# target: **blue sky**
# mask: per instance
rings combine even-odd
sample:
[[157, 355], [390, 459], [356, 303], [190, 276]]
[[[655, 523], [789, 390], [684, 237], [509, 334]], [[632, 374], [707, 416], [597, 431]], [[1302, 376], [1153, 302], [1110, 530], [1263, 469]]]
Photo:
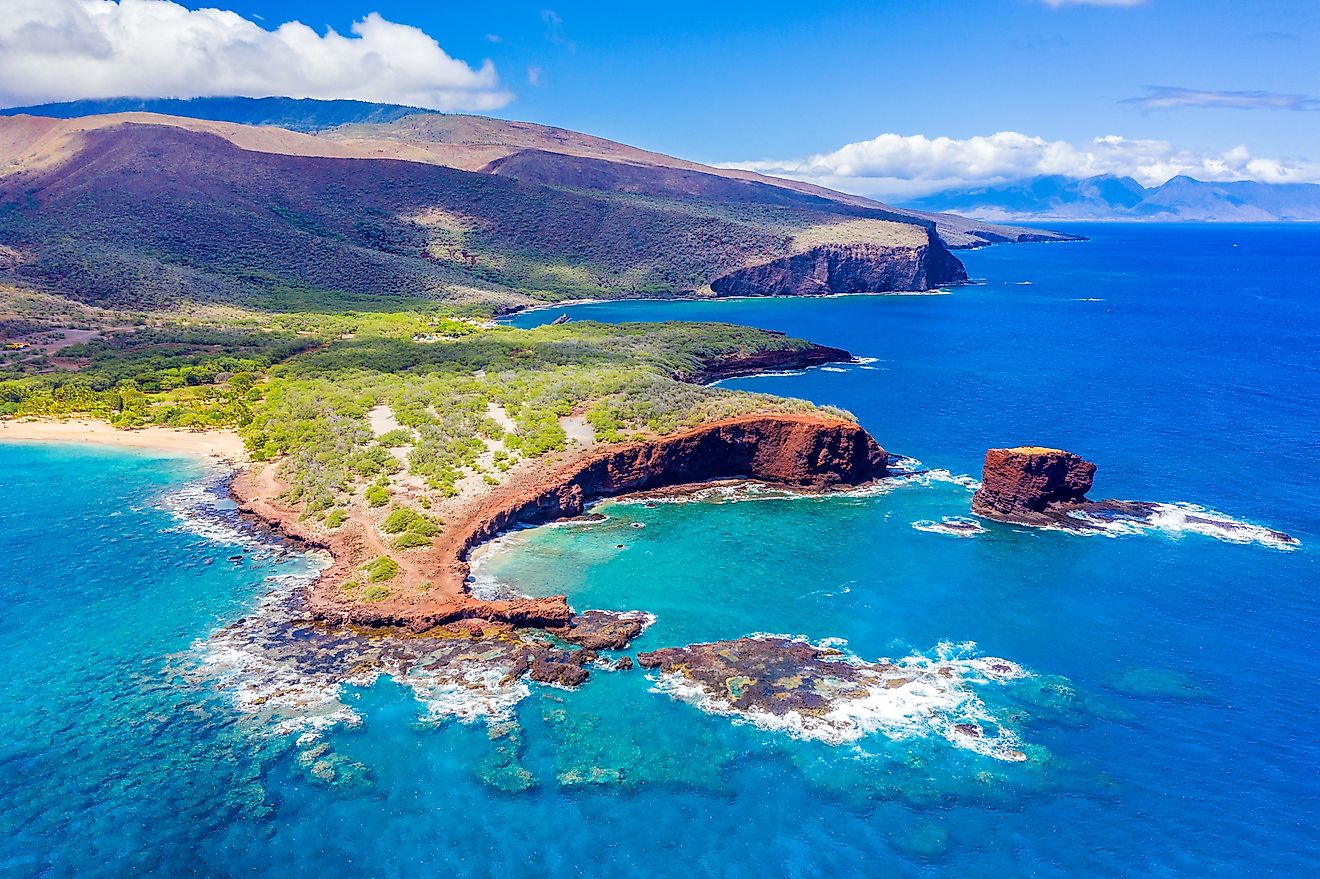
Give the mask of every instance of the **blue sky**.
[[[1320, 179], [1320, 3], [1289, 0], [990, 0], [799, 4], [772, 2], [586, 4], [570, 2], [464, 4], [394, 0], [215, 0], [267, 31], [290, 20], [348, 36], [368, 13], [424, 32], [460, 67], [460, 83], [440, 101], [502, 116], [559, 125], [711, 163], [743, 163], [859, 190], [884, 191], [886, 181], [915, 176], [930, 181], [998, 179], [1025, 170], [1099, 171], [1137, 169], [1144, 183], [1170, 172], [1279, 181]], [[111, 0], [3, 0], [14, 4], [106, 6]], [[305, 92], [319, 96], [351, 92], [354, 83], [307, 85]], [[0, 81], [39, 77], [39, 67], [6, 71], [0, 60]], [[999, 132], [1015, 132], [1028, 140], [983, 140]], [[140, 92], [154, 85], [150, 77], [129, 81]], [[884, 134], [920, 139], [869, 143]], [[1119, 137], [1096, 150], [1095, 137]], [[977, 173], [958, 173], [960, 165], [980, 167]]]

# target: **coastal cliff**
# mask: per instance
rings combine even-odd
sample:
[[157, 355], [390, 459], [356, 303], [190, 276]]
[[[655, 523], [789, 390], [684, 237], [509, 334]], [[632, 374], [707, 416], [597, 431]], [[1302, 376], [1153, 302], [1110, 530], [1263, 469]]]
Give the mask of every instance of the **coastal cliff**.
[[771, 372], [793, 371], [831, 363], [847, 363], [853, 360], [852, 354], [846, 350], [814, 344], [807, 347], [794, 349], [761, 350], [712, 359], [704, 362], [700, 368], [691, 372], [679, 371], [674, 376], [679, 380], [697, 384], [705, 384], [737, 377], [755, 375]]
[[711, 289], [719, 296], [754, 296], [758, 295], [797, 296], [929, 290], [944, 284], [967, 281], [966, 269], [934, 233], [928, 230], [926, 243], [918, 246], [885, 246], [863, 243], [821, 245], [801, 253], [735, 271], [711, 282]]
[[329, 550], [335, 561], [310, 590], [307, 607], [315, 617], [333, 622], [372, 626], [396, 626], [418, 631], [461, 620], [481, 620], [509, 625], [552, 628], [568, 626], [573, 618], [564, 596], [500, 601], [478, 600], [467, 588], [470, 550], [513, 528], [579, 515], [591, 500], [627, 493], [686, 485], [719, 479], [747, 478], [812, 492], [861, 484], [887, 474], [887, 453], [857, 423], [818, 415], [777, 414], [731, 418], [678, 434], [592, 450], [557, 467], [495, 489], [459, 517], [450, 519], [425, 556], [426, 588], [374, 602], [363, 602], [339, 587], [372, 555], [361, 533], [345, 533], [326, 539], [299, 522], [298, 510], [278, 504], [272, 478], [243, 473], [231, 488], [241, 508], [278, 527], [283, 532]]
[[1074, 454], [1062, 450], [1039, 447], [989, 449], [985, 456], [981, 485], [972, 499], [972, 513], [1001, 521], [1034, 524], [1052, 521], [1087, 502], [1086, 494], [1091, 488], [1096, 466]]

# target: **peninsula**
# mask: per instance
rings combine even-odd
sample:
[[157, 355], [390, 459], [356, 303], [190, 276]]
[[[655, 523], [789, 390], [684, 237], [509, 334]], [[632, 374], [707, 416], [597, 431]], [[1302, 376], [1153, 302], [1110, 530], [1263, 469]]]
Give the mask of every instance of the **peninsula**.
[[688, 162], [581, 134], [521, 123], [317, 101], [218, 99], [169, 104], [173, 116], [106, 106], [50, 107], [0, 117], [0, 415], [27, 420], [26, 436], [41, 435], [32, 418], [105, 422], [155, 444], [177, 442], [176, 430], [227, 430], [226, 459], [251, 458], [232, 485], [242, 509], [335, 559], [306, 596], [310, 613], [325, 620], [421, 631], [448, 624], [580, 628], [563, 598], [485, 601], [469, 593], [467, 555], [475, 546], [512, 527], [578, 515], [595, 498], [721, 479], [752, 479], [809, 491], [856, 485], [886, 474], [886, 452], [845, 412], [800, 401], [710, 387], [721, 378], [849, 361], [850, 353], [771, 332], [720, 324], [561, 322], [527, 331], [493, 322], [517, 309], [585, 299], [921, 292], [967, 280], [958, 248], [1070, 237], [905, 210], [814, 186]]

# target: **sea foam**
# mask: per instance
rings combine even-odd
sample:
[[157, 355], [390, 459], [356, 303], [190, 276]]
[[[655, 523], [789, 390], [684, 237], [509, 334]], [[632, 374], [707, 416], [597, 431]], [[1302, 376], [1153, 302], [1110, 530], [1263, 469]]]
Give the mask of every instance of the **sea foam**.
[[1150, 504], [1151, 512], [1142, 517], [1120, 515], [1100, 516], [1081, 511], [1072, 514], [1074, 518], [1085, 524], [1086, 530], [1080, 533], [1093, 533], [1114, 537], [1126, 535], [1160, 532], [1174, 538], [1180, 538], [1188, 534], [1198, 534], [1228, 543], [1243, 544], [1254, 543], [1288, 552], [1300, 545], [1300, 541], [1282, 532], [1235, 518], [1199, 505], [1179, 502]]
[[[652, 692], [662, 693], [690, 704], [707, 713], [730, 717], [766, 730], [837, 746], [857, 742], [868, 736], [881, 735], [892, 741], [939, 738], [955, 747], [1011, 763], [1027, 760], [1018, 734], [994, 716], [975, 689], [1023, 680], [1032, 676], [1019, 665], [1003, 658], [975, 655], [975, 644], [943, 642], [929, 655], [912, 654], [896, 661], [883, 659], [871, 664], [844, 650], [838, 659], [854, 667], [857, 680], [827, 696], [827, 710], [810, 712], [791, 710], [781, 712], [735, 706], [727, 693], [719, 693], [680, 670], [651, 674]], [[845, 642], [832, 638], [814, 645], [804, 637], [757, 633], [750, 640], [788, 640], [817, 647], [840, 649]], [[817, 688], [830, 686], [827, 674]]]

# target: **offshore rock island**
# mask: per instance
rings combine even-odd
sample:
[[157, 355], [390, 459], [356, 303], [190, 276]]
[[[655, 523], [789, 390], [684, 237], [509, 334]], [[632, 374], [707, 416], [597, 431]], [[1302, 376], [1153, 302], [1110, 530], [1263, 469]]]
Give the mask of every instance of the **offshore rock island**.
[[1157, 530], [1173, 533], [1197, 532], [1231, 542], [1255, 542], [1287, 550], [1300, 544], [1297, 538], [1283, 532], [1244, 522], [1194, 505], [1108, 499], [1093, 501], [1086, 496], [1091, 489], [1097, 465], [1065, 450], [1031, 446], [987, 450], [981, 484], [971, 500], [974, 515], [1006, 523], [1059, 529], [1084, 534], [1108, 533], [1118, 534]]

